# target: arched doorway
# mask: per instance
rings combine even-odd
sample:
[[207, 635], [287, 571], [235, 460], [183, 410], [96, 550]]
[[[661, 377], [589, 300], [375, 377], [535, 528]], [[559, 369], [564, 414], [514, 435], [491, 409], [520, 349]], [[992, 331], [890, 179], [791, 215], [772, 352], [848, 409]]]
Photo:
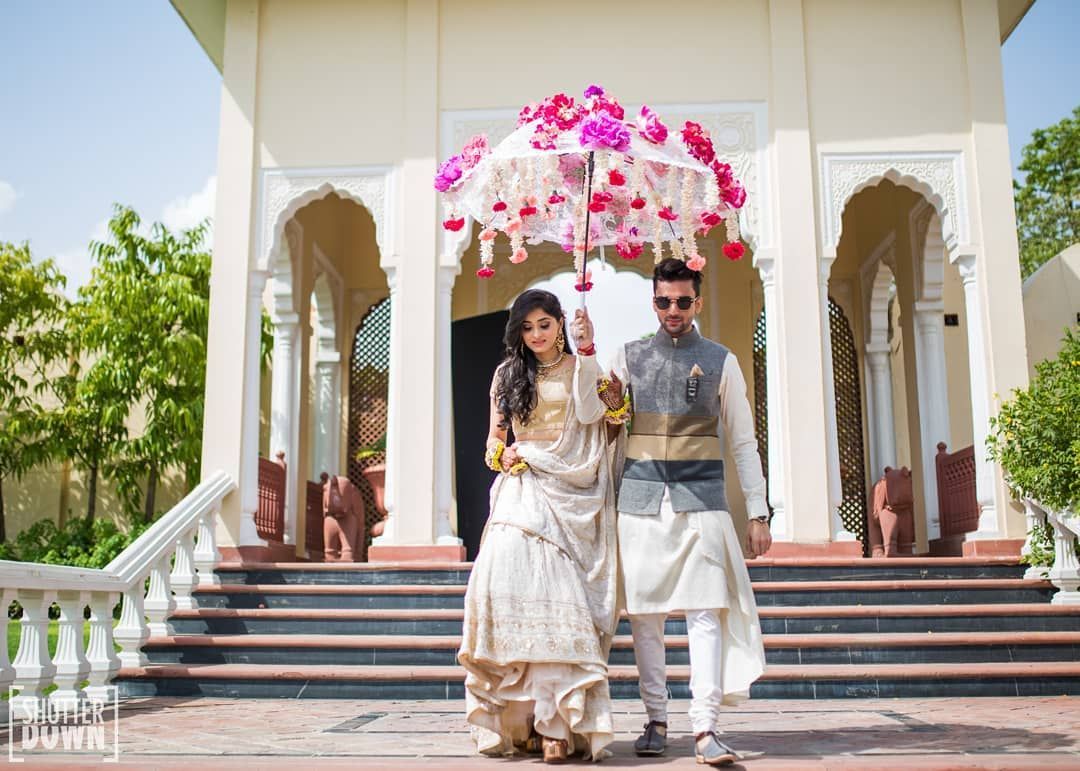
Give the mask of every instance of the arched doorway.
[[839, 510], [845, 530], [856, 535], [866, 548], [867, 496], [865, 481], [865, 460], [863, 442], [862, 396], [859, 378], [860, 364], [852, 328], [841, 306], [830, 296], [829, 312], [837, 425], [837, 443], [839, 458], [842, 499]]

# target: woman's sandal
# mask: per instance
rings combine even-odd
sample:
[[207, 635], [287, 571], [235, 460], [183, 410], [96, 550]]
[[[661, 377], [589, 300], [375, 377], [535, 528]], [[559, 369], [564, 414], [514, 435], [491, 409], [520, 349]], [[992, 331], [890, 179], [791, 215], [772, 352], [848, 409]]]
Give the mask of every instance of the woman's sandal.
[[566, 762], [568, 755], [568, 744], [566, 740], [554, 739], [542, 737], [543, 757], [544, 763], [561, 763]]
[[535, 755], [543, 753], [542, 738], [533, 728], [522, 746], [523, 751], [528, 754]]

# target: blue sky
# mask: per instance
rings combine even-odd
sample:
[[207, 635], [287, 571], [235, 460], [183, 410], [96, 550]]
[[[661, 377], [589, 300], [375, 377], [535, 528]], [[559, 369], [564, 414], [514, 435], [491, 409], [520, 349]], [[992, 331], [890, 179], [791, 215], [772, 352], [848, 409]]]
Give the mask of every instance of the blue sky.
[[[147, 220], [162, 220], [173, 226], [188, 226], [212, 210], [221, 78], [167, 0], [103, 0], [99, 2], [6, 0], [0, 7], [0, 240], [30, 241], [36, 256], [57, 258], [74, 283], [84, 280], [89, 270], [85, 247], [92, 237], [101, 237], [114, 202], [130, 203]], [[1066, 117], [1080, 99], [1080, 0], [1038, 0], [1003, 49], [1007, 110], [1014, 167], [1031, 131]]]

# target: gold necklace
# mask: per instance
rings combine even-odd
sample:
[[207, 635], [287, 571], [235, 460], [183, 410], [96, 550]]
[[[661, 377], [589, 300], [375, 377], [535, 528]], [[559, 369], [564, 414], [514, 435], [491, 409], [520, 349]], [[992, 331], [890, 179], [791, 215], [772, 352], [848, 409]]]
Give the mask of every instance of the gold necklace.
[[536, 377], [536, 381], [538, 384], [544, 381], [549, 376], [549, 371], [560, 364], [565, 359], [565, 352], [561, 351], [556, 359], [556, 360], [548, 364], [544, 364], [537, 359], [538, 365], [538, 369]]

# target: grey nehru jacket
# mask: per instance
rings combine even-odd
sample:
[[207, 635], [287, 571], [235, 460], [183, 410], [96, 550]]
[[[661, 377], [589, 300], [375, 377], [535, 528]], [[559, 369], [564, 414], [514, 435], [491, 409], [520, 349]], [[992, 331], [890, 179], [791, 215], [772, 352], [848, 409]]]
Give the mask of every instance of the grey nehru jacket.
[[719, 389], [725, 362], [729, 352], [725, 346], [702, 337], [695, 328], [679, 338], [673, 338], [662, 330], [650, 339], [626, 343], [625, 352], [633, 412], [623, 474], [618, 496], [618, 511], [634, 514], [658, 515], [665, 487], [669, 489], [673, 511], [726, 511], [721, 408]]

